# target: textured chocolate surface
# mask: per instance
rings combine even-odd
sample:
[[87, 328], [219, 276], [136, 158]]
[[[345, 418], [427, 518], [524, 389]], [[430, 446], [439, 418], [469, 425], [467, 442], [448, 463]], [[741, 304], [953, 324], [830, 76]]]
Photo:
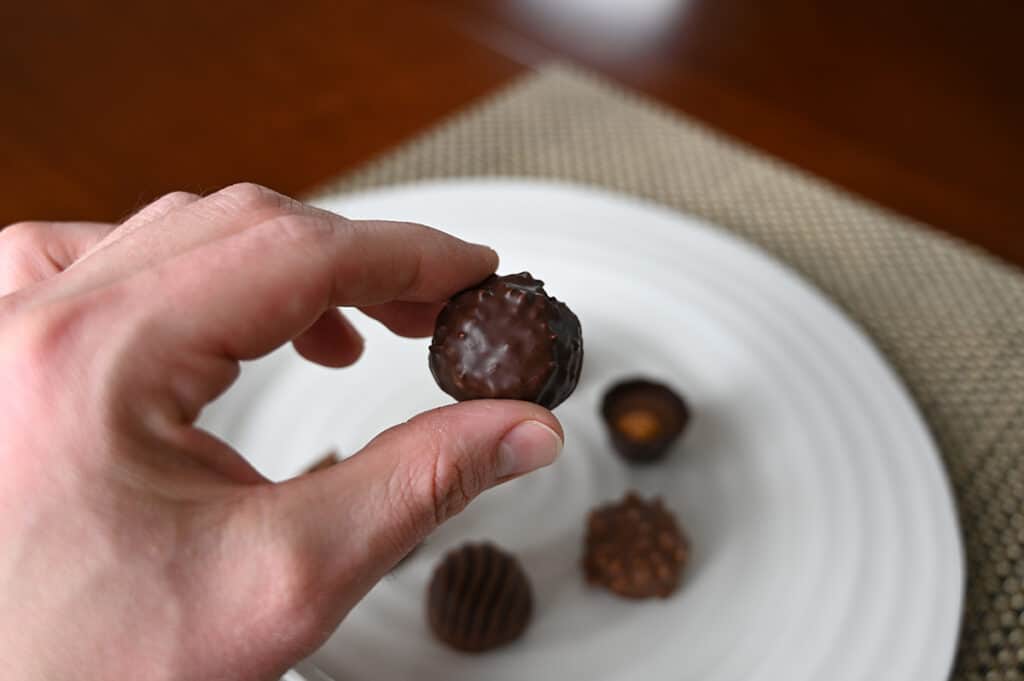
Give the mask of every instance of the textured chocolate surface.
[[588, 519], [583, 566], [588, 582], [602, 586], [623, 597], [637, 599], [669, 596], [678, 588], [682, 571], [688, 556], [688, 544], [672, 514], [666, 509], [659, 497], [647, 502], [631, 491], [619, 502], [600, 507], [591, 512]]
[[430, 369], [439, 386], [458, 401], [491, 398], [519, 399], [534, 402], [551, 409], [568, 398], [577, 385], [582, 365], [583, 347], [581, 328], [578, 318], [568, 307], [546, 293], [542, 282], [525, 273], [502, 276], [493, 275], [476, 287], [462, 292], [453, 297], [438, 316], [429, 356]]
[[434, 571], [428, 593], [427, 613], [430, 627], [438, 638], [454, 648], [469, 652], [480, 652], [511, 642], [521, 635], [531, 620], [533, 602], [530, 584], [517, 559], [489, 543], [465, 545], [447, 554]]
[[682, 397], [666, 385], [642, 379], [630, 379], [616, 384], [605, 393], [602, 404], [601, 413], [614, 448], [623, 457], [636, 462], [650, 462], [664, 457], [688, 424], [690, 416], [689, 409]]

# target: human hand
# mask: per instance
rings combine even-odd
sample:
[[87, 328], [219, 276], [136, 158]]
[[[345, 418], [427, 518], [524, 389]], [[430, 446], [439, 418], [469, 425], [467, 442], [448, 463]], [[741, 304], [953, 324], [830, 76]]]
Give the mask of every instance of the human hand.
[[165, 196], [121, 225], [24, 223], [0, 232], [0, 661], [0, 677], [23, 680], [270, 680], [321, 644], [350, 609], [415, 544], [486, 488], [552, 462], [561, 448], [561, 427], [549, 412], [535, 405], [510, 401], [469, 401], [428, 412], [381, 434], [356, 455], [328, 469], [278, 484], [269, 483], [232, 448], [192, 425], [203, 407], [234, 382], [241, 360], [262, 356], [291, 339], [302, 356], [328, 366], [345, 366], [358, 359], [363, 342], [335, 306], [355, 306], [402, 335], [429, 335], [441, 300], [492, 273], [498, 264], [494, 252], [422, 226], [400, 223], [348, 221], [253, 185], [237, 185], [203, 198], [181, 193]]

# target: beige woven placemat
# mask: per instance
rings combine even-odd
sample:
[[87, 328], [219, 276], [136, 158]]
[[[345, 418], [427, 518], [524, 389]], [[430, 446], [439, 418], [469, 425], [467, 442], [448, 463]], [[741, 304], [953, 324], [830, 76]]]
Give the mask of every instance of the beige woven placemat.
[[968, 594], [954, 678], [963, 681], [1007, 681], [1024, 678], [1024, 309], [1024, 276], [969, 247], [851, 196], [797, 170], [726, 139], [700, 125], [594, 77], [563, 65], [552, 65], [522, 79], [387, 156], [323, 188], [319, 195], [436, 177], [507, 175], [556, 178], [589, 183], [651, 199], [709, 220], [753, 242], [803, 273], [867, 330], [912, 390], [941, 448], [957, 495], [969, 564]]

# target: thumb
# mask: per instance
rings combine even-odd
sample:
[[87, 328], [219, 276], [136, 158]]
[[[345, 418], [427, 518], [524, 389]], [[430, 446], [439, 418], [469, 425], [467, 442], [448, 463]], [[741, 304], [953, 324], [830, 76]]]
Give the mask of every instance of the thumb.
[[326, 470], [301, 477], [275, 487], [275, 517], [287, 525], [283, 529], [293, 541], [299, 539], [307, 558], [314, 558], [322, 570], [324, 592], [339, 594], [336, 613], [340, 617], [409, 550], [440, 524], [461, 511], [473, 498], [491, 487], [552, 463], [562, 450], [563, 436], [560, 424], [549, 411], [532, 403], [504, 400], [481, 400], [466, 402], [426, 412], [379, 435], [356, 455]]

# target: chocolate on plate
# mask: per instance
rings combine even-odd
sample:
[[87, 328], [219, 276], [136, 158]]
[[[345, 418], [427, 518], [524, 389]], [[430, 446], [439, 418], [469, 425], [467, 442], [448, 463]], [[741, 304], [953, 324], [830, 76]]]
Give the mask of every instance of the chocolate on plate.
[[489, 543], [470, 543], [448, 553], [434, 571], [428, 590], [427, 614], [430, 627], [439, 639], [456, 649], [468, 652], [479, 652], [497, 647], [517, 639], [526, 629], [532, 614], [532, 589], [518, 559]]
[[688, 544], [672, 514], [665, 508], [660, 498], [646, 501], [633, 492], [628, 492], [621, 502], [601, 506], [590, 513], [587, 524], [583, 568], [588, 582], [605, 588], [625, 598], [638, 599], [669, 596], [677, 589], [688, 555]]
[[430, 369], [439, 387], [458, 401], [489, 398], [519, 399], [537, 403], [547, 408], [553, 408], [568, 398], [577, 385], [582, 367], [583, 347], [581, 328], [578, 318], [567, 306], [547, 294], [541, 281], [525, 273], [501, 276], [493, 275], [477, 286], [455, 295], [439, 313], [429, 354]]
[[626, 459], [637, 462], [649, 462], [662, 458], [682, 433], [689, 420], [690, 412], [683, 398], [666, 385], [643, 379], [636, 378], [618, 383], [608, 390], [603, 398], [601, 413], [615, 450]]

